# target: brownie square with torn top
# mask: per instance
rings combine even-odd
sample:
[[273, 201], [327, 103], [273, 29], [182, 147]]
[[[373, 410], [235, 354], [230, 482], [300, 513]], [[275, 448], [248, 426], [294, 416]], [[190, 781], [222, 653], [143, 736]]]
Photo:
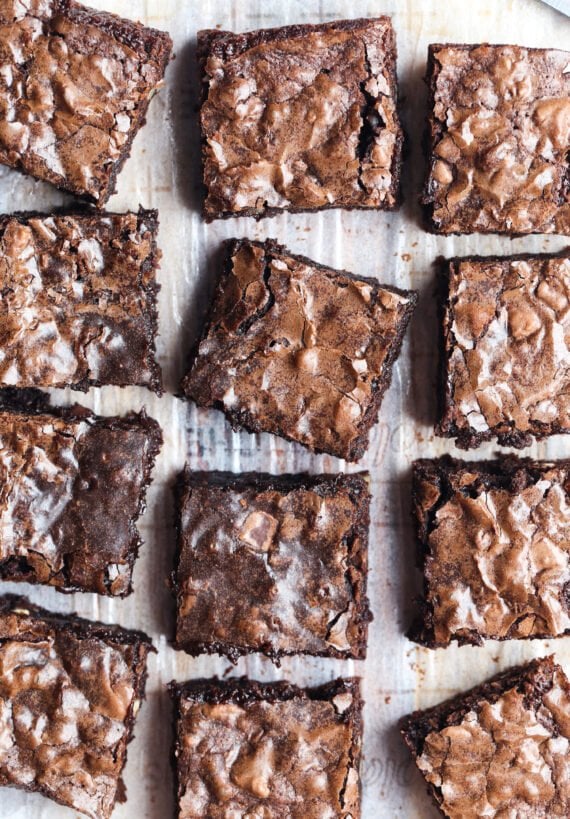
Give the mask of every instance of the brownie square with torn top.
[[352, 461], [358, 460], [367, 449], [369, 430], [375, 422], [411, 315], [417, 302], [417, 293], [381, 285], [378, 281], [327, 268], [301, 256], [295, 256], [271, 239], [263, 243], [243, 239], [228, 241], [226, 261], [200, 344], [194, 352], [190, 370], [182, 384], [182, 392], [201, 406], [221, 409], [235, 428], [255, 432], [270, 432], [301, 443], [315, 452], [324, 452]]
[[140, 209], [138, 213], [115, 214], [90, 212], [58, 213], [50, 215], [22, 214], [0, 217], [0, 387], [66, 387], [87, 391], [89, 387], [107, 384], [145, 386], [160, 394], [162, 390], [161, 371], [155, 357], [155, 339], [157, 332], [157, 291], [156, 273], [161, 253], [157, 247], [158, 211]]
[[206, 189], [204, 215], [207, 220], [238, 215], [267, 216], [284, 210], [295, 211], [319, 210], [332, 207], [390, 209], [398, 207], [403, 134], [397, 113], [396, 43], [390, 17], [347, 20], [311, 25], [296, 25], [241, 34], [215, 30], [198, 32], [198, 55], [203, 76], [204, 96], [201, 111], [204, 181]]
[[134, 137], [143, 124], [150, 100], [160, 86], [171, 55], [172, 43], [169, 35], [108, 13], [87, 8], [70, 0], [3, 0], [0, 11], [0, 162], [46, 181], [102, 207], [115, 190], [116, 178], [129, 154]]
[[568, 121], [570, 117], [570, 52], [551, 49], [536, 49], [507, 45], [470, 45], [436, 44], [429, 47], [427, 81], [430, 93], [427, 144], [428, 171], [422, 201], [427, 207], [430, 229], [439, 233], [505, 233], [511, 235], [535, 233], [554, 233], [570, 235], [570, 178]]
[[300, 653], [343, 658], [365, 658], [368, 627], [371, 617], [366, 596], [369, 499], [367, 475], [276, 476], [263, 474], [193, 473], [188, 470], [181, 476], [178, 491], [178, 552], [173, 584], [177, 602], [176, 647], [194, 655], [218, 652], [235, 660], [242, 654], [260, 651], [275, 660], [281, 656]]
[[469, 691], [430, 709], [413, 713], [401, 722], [402, 734], [428, 786], [429, 791], [442, 814], [450, 819], [469, 819], [513, 817], [532, 817], [547, 819], [570, 816], [570, 792], [568, 784], [568, 761], [570, 753], [570, 684], [561, 667], [555, 664], [551, 656], [511, 669]]
[[25, 598], [8, 595], [0, 598], [0, 710], [2, 725], [2, 742], [0, 748], [0, 785], [38, 793], [93, 819], [109, 819], [116, 803], [125, 801], [125, 787], [121, 777], [126, 761], [127, 746], [133, 735], [133, 726], [145, 692], [147, 656], [153, 645], [144, 633], [82, 619], [72, 615], [53, 614], [32, 604]]
[[457, 446], [468, 449], [496, 437], [500, 444], [519, 448], [530, 445], [534, 439], [570, 431], [570, 314], [568, 307], [570, 296], [570, 253], [566, 251], [556, 255], [550, 255], [452, 259], [446, 263], [441, 280], [446, 291], [442, 299], [444, 305], [441, 371], [441, 419], [435, 431], [442, 436], [456, 438]]
[[419, 616], [410, 634], [411, 638], [430, 647], [445, 647], [453, 640], [463, 643], [480, 644], [488, 638], [496, 640], [559, 637], [570, 633], [570, 461], [537, 461], [507, 456], [492, 461], [466, 462], [448, 458], [415, 461], [413, 471], [413, 503], [418, 537], [419, 561], [424, 577], [424, 595]]
[[50, 585], [63, 592], [80, 591], [123, 597], [132, 591], [132, 575], [141, 540], [135, 524], [145, 507], [145, 497], [155, 459], [162, 442], [160, 426], [143, 412], [122, 417], [99, 417], [77, 405], [68, 409], [44, 408], [32, 414], [19, 410], [0, 411], [0, 578], [7, 580]]
[[287, 682], [261, 683], [243, 679], [199, 680], [169, 686], [175, 709], [175, 733], [174, 762], [178, 819], [230, 816], [264, 816], [306, 819], [325, 816], [337, 819], [360, 819], [360, 765], [362, 733], [361, 702], [358, 679], [340, 679], [317, 688], [301, 689]]

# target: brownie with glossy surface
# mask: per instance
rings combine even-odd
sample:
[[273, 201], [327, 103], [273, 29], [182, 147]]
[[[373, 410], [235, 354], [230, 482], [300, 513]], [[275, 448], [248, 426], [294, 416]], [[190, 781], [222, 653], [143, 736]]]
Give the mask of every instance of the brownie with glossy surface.
[[115, 190], [116, 177], [129, 154], [134, 137], [143, 124], [150, 99], [161, 85], [173, 46], [169, 35], [109, 13], [88, 8], [69, 0], [3, 0], [0, 9], [0, 162], [46, 181], [102, 207]]
[[155, 459], [162, 442], [160, 426], [143, 412], [122, 417], [100, 417], [77, 405], [68, 409], [39, 408], [34, 412], [0, 409], [0, 575], [3, 579], [51, 585], [62, 591], [86, 591], [113, 596], [124, 596], [132, 592], [132, 572], [141, 542], [135, 523], [145, 507], [145, 497]]
[[225, 265], [198, 348], [194, 352], [191, 368], [182, 385], [183, 393], [201, 406], [221, 409], [235, 429], [243, 428], [250, 432], [270, 432], [301, 443], [315, 452], [324, 452], [355, 462], [367, 449], [369, 431], [376, 420], [409, 321], [417, 301], [417, 293], [382, 285], [377, 280], [327, 268], [301, 256], [294, 255], [271, 239], [263, 243], [243, 239], [228, 241]]
[[360, 765], [362, 733], [362, 704], [358, 679], [340, 679], [317, 688], [301, 689], [287, 682], [261, 683], [243, 679], [197, 680], [182, 684], [170, 683], [170, 691], [175, 707], [175, 735], [174, 762], [178, 819], [194, 819], [198, 817], [251, 816], [287, 817], [291, 819], [320, 819], [325, 816], [337, 819], [360, 819]]
[[525, 255], [506, 257], [472, 257], [453, 259], [445, 263], [442, 300], [444, 305], [441, 371], [441, 412], [437, 432], [445, 437], [455, 437], [457, 446], [468, 449], [496, 437], [500, 444], [520, 448], [530, 445], [534, 439], [570, 431], [570, 312], [568, 308], [570, 296], [570, 251], [564, 251], [557, 255]]
[[450, 819], [469, 819], [513, 817], [548, 819], [570, 816], [570, 790], [568, 782], [568, 760], [570, 753], [570, 684], [562, 668], [554, 663], [553, 657], [546, 657], [511, 669], [472, 690], [425, 711], [416, 711], [401, 722], [402, 734], [442, 814]]
[[140, 209], [138, 213], [121, 214], [86, 212], [47, 215], [21, 214], [0, 217], [0, 387], [69, 387], [80, 390], [105, 384], [145, 386], [160, 394], [162, 390], [161, 372], [155, 357], [155, 339], [157, 332], [157, 291], [156, 273], [160, 256], [156, 241], [158, 226], [158, 211]]
[[125, 801], [125, 788], [121, 777], [125, 765], [127, 746], [132, 737], [136, 715], [144, 698], [147, 656], [152, 647], [149, 638], [141, 632], [81, 619], [74, 615], [54, 614], [33, 605], [25, 598], [8, 595], [0, 598], [0, 719], [2, 727], [2, 742], [0, 748], [0, 784], [39, 793], [92, 819], [109, 819], [116, 802]]
[[431, 647], [447, 646], [453, 640], [463, 643], [480, 644], [486, 639], [551, 638], [570, 634], [570, 461], [537, 461], [507, 456], [492, 461], [466, 462], [448, 458], [415, 461], [413, 469], [413, 505], [418, 537], [419, 561], [424, 577], [424, 593], [420, 615], [411, 633], [411, 638]]
[[201, 111], [204, 180], [206, 191], [204, 214], [207, 220], [238, 215], [266, 216], [285, 210], [296, 211], [318, 210], [332, 207], [390, 209], [398, 207], [403, 134], [397, 113], [396, 40], [389, 16], [274, 28], [240, 34], [215, 30], [198, 32], [198, 54], [203, 75], [204, 95]]
[[526, 48], [512, 45], [471, 45], [437, 44], [429, 46], [427, 81], [430, 93], [427, 144], [428, 171], [423, 197], [428, 212], [430, 229], [439, 233], [505, 233], [511, 235], [535, 233], [554, 233], [570, 235], [570, 177], [568, 125], [570, 114], [570, 51]]
[[234, 661], [242, 654], [260, 651], [275, 659], [284, 655], [302, 653], [343, 658], [365, 658], [370, 614], [366, 595], [369, 507], [368, 475], [276, 476], [263, 474], [193, 473], [188, 470], [181, 476], [178, 491], [178, 554], [173, 583], [177, 604], [176, 647], [196, 656], [204, 652], [225, 654]]

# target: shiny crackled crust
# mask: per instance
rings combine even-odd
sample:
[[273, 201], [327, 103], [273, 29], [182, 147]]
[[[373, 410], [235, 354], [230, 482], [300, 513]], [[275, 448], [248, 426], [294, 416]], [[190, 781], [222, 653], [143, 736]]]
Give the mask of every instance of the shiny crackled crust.
[[127, 745], [132, 737], [135, 718], [144, 697], [147, 655], [153, 648], [145, 633], [85, 620], [72, 615], [54, 614], [31, 604], [26, 598], [7, 595], [0, 598], [0, 723], [2, 738], [0, 753], [0, 784], [40, 793], [93, 819], [109, 819], [116, 802], [125, 800], [125, 789], [121, 777], [126, 760]]
[[[346, 819], [360, 819], [360, 784], [359, 771], [362, 736], [362, 703], [358, 679], [340, 679], [316, 688], [301, 689], [288, 682], [260, 683], [241, 678], [224, 681], [202, 679], [183, 684], [171, 683], [169, 687], [175, 708], [175, 740], [173, 762], [179, 819], [196, 819], [203, 816], [223, 818], [230, 809], [241, 815], [254, 811], [298, 819], [317, 819], [325, 815]], [[212, 768], [212, 758], [220, 761]]]
[[556, 638], [570, 633], [570, 461], [536, 461], [508, 456], [491, 461], [465, 462], [448, 458], [415, 461], [413, 471], [413, 504], [418, 538], [419, 560], [424, 576], [424, 594], [419, 617], [410, 634], [411, 639], [433, 648], [447, 646], [453, 639], [462, 644], [480, 644], [486, 639]]
[[44, 180], [102, 207], [115, 190], [116, 178], [130, 152], [132, 141], [144, 122], [149, 102], [160, 86], [173, 49], [169, 35], [105, 12], [96, 11], [67, 0], [4, 0], [0, 12], [0, 162]]
[[157, 247], [158, 212], [141, 208], [138, 213], [121, 214], [82, 212], [47, 215], [21, 214], [0, 217], [0, 387], [68, 387], [86, 391], [91, 387], [105, 384], [145, 386], [160, 394], [162, 390], [161, 372], [155, 357], [155, 339], [157, 331], [157, 292], [156, 272], [161, 254]]
[[570, 354], [566, 340], [570, 331], [568, 308], [570, 296], [570, 255], [567, 249], [556, 255], [525, 255], [493, 258], [469, 257], [447, 261], [441, 275], [442, 289], [441, 302], [444, 306], [440, 373], [441, 419], [436, 428], [437, 435], [456, 438], [457, 447], [468, 449], [496, 437], [500, 444], [520, 448], [530, 445], [533, 439], [570, 431], [570, 404], [567, 393], [570, 380]]
[[430, 90], [427, 148], [428, 170], [422, 201], [426, 205], [430, 229], [439, 233], [506, 233], [512, 235], [535, 233], [554, 233], [570, 235], [570, 135], [570, 52], [501, 45], [437, 45], [429, 46], [427, 80]]
[[468, 692], [428, 710], [415, 712], [400, 722], [403, 737], [427, 783], [429, 791], [443, 815], [451, 819], [476, 819], [480, 817], [529, 816], [544, 819], [569, 816], [570, 810], [570, 772], [567, 765], [570, 748], [570, 685], [563, 671], [550, 656], [509, 670]]
[[250, 432], [270, 432], [301, 443], [315, 452], [326, 452], [351, 461], [360, 459], [367, 446], [370, 427], [374, 424], [411, 315], [417, 302], [417, 293], [381, 285], [375, 280], [333, 270], [291, 253], [271, 239], [264, 243], [233, 239], [227, 243], [227, 261], [189, 373], [182, 383], [182, 392], [200, 406], [220, 408], [235, 429], [243, 428]]
[[6, 580], [52, 585], [60, 591], [89, 591], [111, 596], [124, 596], [132, 592], [132, 570], [142, 542], [135, 523], [145, 508], [145, 498], [154, 462], [162, 442], [161, 427], [144, 413], [108, 418], [98, 417], [80, 407], [62, 410], [38, 407], [33, 415], [12, 407], [7, 411], [0, 410], [0, 577]]
[[310, 25], [298, 25], [239, 34], [214, 30], [198, 32], [198, 56], [203, 76], [204, 92], [201, 114], [206, 220], [238, 215], [269, 216], [284, 210], [303, 211], [336, 207], [393, 209], [398, 207], [403, 136], [397, 110], [396, 40], [389, 16]]
[[369, 505], [368, 475], [328, 476], [209, 473], [193, 473], [188, 470], [180, 477], [177, 502], [178, 550], [173, 582], [177, 602], [176, 647], [196, 656], [204, 652], [225, 654], [234, 662], [240, 655], [260, 651], [277, 661], [280, 656], [302, 653], [343, 658], [364, 658], [366, 654], [367, 628], [371, 617], [366, 594]]

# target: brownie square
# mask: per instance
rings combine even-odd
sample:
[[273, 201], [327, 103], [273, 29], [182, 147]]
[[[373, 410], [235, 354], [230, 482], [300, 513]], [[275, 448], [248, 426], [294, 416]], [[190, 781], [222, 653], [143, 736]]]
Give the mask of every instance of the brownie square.
[[313, 451], [325, 452], [354, 462], [367, 450], [369, 429], [374, 424], [410, 318], [417, 301], [417, 293], [381, 285], [375, 280], [333, 270], [300, 256], [295, 256], [271, 239], [263, 243], [243, 239], [228, 241], [225, 267], [213, 301], [200, 344], [194, 354], [191, 368], [182, 385], [183, 393], [201, 406], [220, 408], [235, 429], [243, 428], [250, 432], [270, 432], [301, 443]]
[[4, 0], [0, 12], [0, 162], [53, 184], [102, 207], [115, 190], [116, 178], [130, 152], [132, 141], [144, 122], [149, 102], [160, 86], [171, 55], [172, 41], [167, 34], [108, 13], [86, 8], [72, 0], [45, 0], [25, 3], [20, 0]]
[[160, 394], [162, 390], [161, 373], [155, 357], [155, 339], [157, 331], [157, 291], [156, 273], [161, 253], [157, 247], [158, 211], [140, 209], [138, 213], [102, 214], [92, 212], [48, 215], [22, 214], [0, 217], [0, 387], [66, 387], [87, 391], [89, 387], [106, 384], [145, 386]]
[[393, 209], [398, 206], [403, 135], [397, 112], [396, 41], [389, 16], [310, 25], [298, 25], [239, 34], [215, 30], [198, 32], [198, 53], [203, 79], [204, 94], [201, 113], [204, 184], [206, 188], [204, 215], [207, 220], [238, 215], [266, 216], [282, 211], [309, 211], [335, 207]]
[[567, 340], [570, 333], [570, 314], [568, 310], [570, 291], [570, 255], [566, 251], [557, 256], [525, 256], [453, 259], [446, 264], [444, 283], [446, 289], [443, 322], [443, 348], [441, 370], [441, 419], [436, 431], [444, 437], [455, 437], [457, 446], [467, 449], [496, 437], [500, 444], [520, 448], [530, 445], [534, 439], [570, 431], [570, 354]]
[[465, 462], [448, 458], [415, 461], [413, 469], [413, 503], [419, 543], [419, 557], [424, 576], [424, 597], [419, 618], [411, 633], [411, 638], [430, 647], [446, 647], [452, 639], [462, 643], [480, 644], [486, 639], [550, 638], [570, 634], [570, 461], [536, 461], [508, 456], [491, 461]]
[[570, 52], [551, 49], [532, 49], [506, 45], [470, 45], [436, 44], [429, 47], [427, 80], [430, 95], [428, 129], [428, 169], [423, 201], [427, 208], [430, 228], [436, 233], [505, 233], [511, 235], [538, 233], [570, 234], [570, 183], [568, 123], [570, 115]]
[[570, 684], [561, 667], [554, 663], [553, 657], [546, 657], [512, 669], [464, 694], [425, 711], [418, 711], [402, 720], [402, 733], [441, 813], [449, 819], [479, 819], [483, 817], [534, 817], [545, 819], [570, 816], [570, 789], [568, 783], [568, 760], [570, 752]]
[[144, 633], [80, 619], [73, 615], [53, 614], [33, 605], [25, 598], [8, 595], [0, 598], [0, 715], [2, 730], [0, 753], [0, 785], [39, 793], [92, 819], [109, 819], [116, 803], [125, 801], [125, 787], [121, 777], [125, 765], [127, 745], [132, 737], [136, 715], [144, 698], [147, 656], [153, 645]]
[[123, 597], [132, 591], [132, 572], [141, 542], [135, 523], [145, 507], [145, 496], [155, 458], [162, 442], [160, 426], [143, 412], [122, 417], [97, 417], [80, 406], [64, 410], [49, 408], [31, 414], [21, 411], [0, 411], [0, 578], [7, 580], [50, 585], [63, 592], [80, 591]]
[[362, 731], [361, 700], [358, 679], [340, 679], [318, 688], [301, 689], [287, 682], [259, 683], [242, 678], [224, 681], [200, 680], [169, 686], [175, 709], [175, 737], [174, 760], [178, 819], [196, 819], [200, 817], [245, 816], [284, 817], [299, 819], [318, 816], [339, 819], [360, 819], [360, 785], [359, 770]]
[[218, 652], [235, 660], [242, 654], [259, 651], [274, 659], [284, 655], [301, 653], [342, 658], [364, 658], [370, 614], [366, 594], [368, 536], [370, 498], [367, 475], [310, 476], [306, 475], [275, 476], [263, 474], [193, 473], [188, 470], [181, 476], [177, 501], [178, 544], [177, 567], [172, 581], [177, 603], [176, 647], [194, 655]]

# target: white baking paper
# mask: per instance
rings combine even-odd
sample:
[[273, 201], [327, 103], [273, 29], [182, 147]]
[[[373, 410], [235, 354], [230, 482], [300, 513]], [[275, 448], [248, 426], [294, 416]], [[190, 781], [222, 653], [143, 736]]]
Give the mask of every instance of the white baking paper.
[[[157, 206], [161, 216], [160, 329], [158, 347], [167, 393], [160, 399], [143, 389], [96, 388], [86, 394], [53, 391], [58, 401], [79, 401], [105, 416], [145, 407], [162, 425], [165, 439], [141, 527], [145, 542], [134, 573], [135, 594], [121, 602], [85, 593], [65, 596], [50, 589], [5, 583], [3, 588], [28, 593], [33, 601], [62, 612], [77, 610], [81, 615], [148, 631], [159, 652], [151, 657], [147, 701], [141, 710], [126, 769], [128, 802], [115, 810], [116, 819], [170, 819], [174, 809], [170, 768], [171, 716], [165, 685], [169, 680], [225, 674], [231, 665], [222, 657], [192, 658], [171, 649], [172, 609], [167, 583], [173, 552], [171, 484], [185, 461], [199, 469], [268, 470], [272, 472], [370, 470], [373, 490], [369, 592], [375, 619], [370, 628], [368, 661], [346, 662], [301, 657], [284, 659], [280, 669], [261, 657], [242, 658], [233, 672], [264, 680], [287, 678], [300, 685], [321, 683], [340, 675], [362, 675], [366, 702], [363, 771], [363, 819], [432, 819], [436, 814], [395, 728], [398, 718], [417, 707], [429, 706], [512, 664], [555, 650], [559, 660], [570, 672], [570, 641], [489, 643], [484, 648], [454, 647], [434, 652], [419, 648], [405, 638], [417, 583], [410, 512], [410, 466], [413, 458], [458, 452], [450, 441], [433, 438], [437, 344], [433, 262], [439, 255], [492, 254], [559, 250], [569, 242], [562, 237], [435, 237], [422, 231], [417, 196], [423, 170], [420, 147], [427, 98], [423, 78], [428, 42], [494, 42], [570, 49], [570, 22], [538, 0], [289, 0], [90, 0], [92, 4], [170, 31], [178, 57], [168, 70], [165, 88], [151, 105], [147, 122], [119, 179], [119, 192], [108, 204], [113, 211]], [[404, 167], [405, 204], [398, 214], [362, 211], [283, 215], [257, 223], [249, 217], [204, 224], [199, 215], [199, 143], [196, 112], [198, 97], [195, 45], [197, 29], [218, 27], [238, 31], [295, 23], [312, 23], [346, 17], [370, 17], [392, 13], [399, 47], [398, 72], [410, 153]], [[276, 238], [294, 252], [389, 284], [420, 289], [421, 297], [366, 457], [350, 466], [332, 457], [311, 455], [301, 447], [268, 435], [235, 434], [218, 412], [200, 411], [173, 397], [218, 269], [220, 241], [230, 237]], [[0, 209], [4, 212], [26, 209], [45, 210], [69, 200], [50, 187], [3, 168], [0, 172]], [[15, 819], [64, 819], [75, 814], [39, 796], [6, 789], [1, 792], [0, 816]], [[527, 451], [535, 456], [570, 457], [570, 438], [558, 437]], [[472, 457], [490, 456], [496, 448], [487, 445]]]

